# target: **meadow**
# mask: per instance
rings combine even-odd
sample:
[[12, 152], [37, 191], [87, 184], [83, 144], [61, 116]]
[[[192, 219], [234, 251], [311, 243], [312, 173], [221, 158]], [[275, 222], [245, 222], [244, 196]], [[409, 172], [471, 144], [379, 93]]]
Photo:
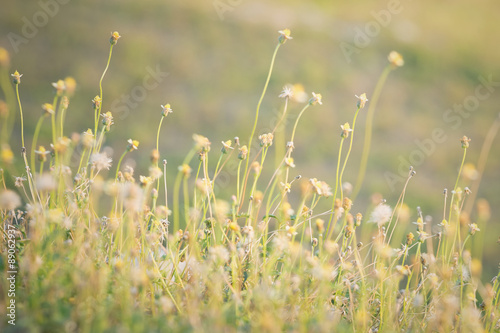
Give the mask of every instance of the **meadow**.
[[[302, 85], [285, 84], [281, 92], [272, 95], [268, 88], [275, 71], [276, 57], [296, 41], [288, 28], [268, 34], [265, 43], [275, 43], [262, 87], [253, 87], [259, 93], [252, 113], [244, 114], [246, 128], [239, 136], [216, 140], [195, 133], [181, 163], [171, 165], [162, 137], [177, 114], [176, 106], [170, 99], [157, 106], [157, 121], [139, 136], [114, 144], [115, 154], [105, 138], [117, 128], [105, 85], [113, 59], [127, 39], [114, 32], [109, 37], [109, 46], [95, 97], [88, 102], [86, 126], [70, 133], [64, 126], [70, 119], [76, 83], [72, 76], [48, 83], [53, 89], [36, 120], [23, 115], [24, 81], [30, 74], [11, 69], [9, 52], [0, 49], [1, 87], [5, 101], [1, 105], [1, 129], [0, 211], [3, 225], [0, 289], [3, 332], [196, 332], [208, 331], [323, 332], [495, 332], [500, 330], [500, 271], [483, 270], [484, 234], [492, 216], [487, 199], [475, 199], [478, 188], [500, 123], [500, 118], [493, 121], [481, 146], [464, 134], [446, 142], [449, 151], [459, 152], [460, 158], [447, 168], [455, 173], [436, 204], [441, 213], [433, 218], [418, 206], [409, 206], [405, 200], [420, 175], [414, 167], [408, 167], [402, 181], [394, 182], [399, 195], [393, 201], [369, 192], [370, 202], [358, 205], [357, 197], [374, 178], [366, 177], [377, 105], [389, 76], [405, 67], [404, 57], [396, 51], [389, 52], [373, 92], [355, 91], [344, 97], [351, 106], [348, 122], [335, 124], [336, 140], [330, 144], [332, 171], [327, 180], [299, 174], [297, 165], [306, 163], [293, 154], [297, 148], [314, 151], [314, 146], [301, 140], [300, 127], [311, 112], [324, 106], [321, 91], [306, 91]], [[267, 128], [261, 125], [263, 98], [275, 99], [280, 111]], [[136, 171], [134, 160], [138, 151], [148, 152], [147, 168]], [[353, 143], [362, 143], [360, 163], [352, 163]], [[442, 143], [445, 133], [434, 131], [431, 142]], [[475, 151], [479, 158], [472, 168], [468, 151]], [[422, 141], [421, 150], [430, 149], [431, 141]], [[361, 119], [365, 125], [360, 131], [357, 125]]]

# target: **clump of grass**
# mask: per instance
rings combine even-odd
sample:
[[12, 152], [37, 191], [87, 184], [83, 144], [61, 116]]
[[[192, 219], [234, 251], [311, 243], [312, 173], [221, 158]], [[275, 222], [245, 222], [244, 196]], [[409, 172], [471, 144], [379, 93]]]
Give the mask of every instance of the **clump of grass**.
[[[100, 94], [93, 99], [94, 124], [81, 134], [64, 137], [64, 121], [74, 87], [72, 79], [57, 81], [52, 103], [45, 103], [34, 133], [28, 163], [24, 141], [20, 73], [14, 72], [15, 93], [12, 86], [1, 85], [9, 111], [2, 113], [2, 158], [0, 204], [3, 232], [0, 288], [4, 291], [9, 288], [6, 278], [9, 270], [16, 269], [16, 327], [2, 320], [2, 331], [59, 332], [150, 331], [321, 331], [352, 332], [430, 331], [493, 332], [499, 329], [500, 273], [489, 283], [481, 282], [481, 258], [475, 256], [471, 242], [489, 220], [488, 204], [482, 200], [475, 224], [462, 211], [471, 191], [460, 182], [470, 139], [464, 136], [461, 140], [463, 155], [450, 200], [445, 190], [442, 223], [433, 223], [417, 206], [418, 218], [413, 226], [409, 221], [405, 195], [415, 171], [411, 168], [397, 203], [379, 200], [363, 213], [353, 209], [353, 202], [344, 189], [343, 176], [357, 131], [356, 122], [368, 100], [366, 93], [359, 96], [351, 127], [347, 122], [342, 127], [336, 164], [334, 192], [326, 182], [312, 178], [307, 181], [294, 174], [293, 152], [299, 120], [309, 107], [322, 104], [322, 95], [314, 93], [301, 109], [284, 150], [278, 147], [277, 168], [265, 160], [273, 147], [275, 130], [284, 122], [294, 90], [287, 86], [280, 95], [284, 100], [282, 117], [274, 129], [258, 136], [259, 143], [254, 145], [260, 106], [266, 93], [278, 49], [291, 37], [289, 29], [280, 32], [247, 146], [237, 138], [223, 141], [218, 150], [205, 136], [193, 135], [194, 144], [179, 167], [169, 202], [166, 160], [160, 169], [161, 150], [159, 138], [164, 118], [172, 112], [170, 104], [162, 105], [155, 146], [152, 150], [149, 174], [136, 176], [132, 168], [120, 166], [124, 157], [139, 148], [139, 140], [129, 140], [115, 166], [103, 147], [104, 139], [113, 124], [113, 114], [101, 112], [104, 104], [102, 83], [120, 34], [112, 33], [108, 61], [99, 82]], [[17, 165], [9, 145], [15, 99], [21, 115], [22, 166]], [[225, 197], [218, 185], [218, 177], [230, 161], [237, 161], [237, 177], [229, 186], [233, 197]], [[37, 145], [44, 117], [51, 117], [50, 149]], [[402, 64], [402, 56], [391, 52], [390, 62], [376, 90], [375, 103], [389, 70]], [[9, 240], [15, 240], [15, 259], [12, 264], [7, 258]], [[12, 297], [3, 291], [0, 308], [4, 313]], [[214, 150], [219, 151], [216, 164], [208, 161]], [[68, 166], [76, 154], [79, 166], [73, 169]], [[288, 197], [291, 192], [297, 192], [298, 203]], [[4, 77], [9, 63], [1, 62]], [[349, 147], [344, 152], [343, 143], [350, 137]]]

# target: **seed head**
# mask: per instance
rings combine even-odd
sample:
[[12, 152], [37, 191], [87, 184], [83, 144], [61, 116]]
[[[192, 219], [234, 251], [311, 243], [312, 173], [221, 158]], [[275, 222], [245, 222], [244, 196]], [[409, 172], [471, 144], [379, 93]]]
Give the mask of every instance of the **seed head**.
[[280, 98], [284, 98], [288, 99], [292, 97], [293, 95], [293, 88], [289, 86], [285, 86], [279, 96]]

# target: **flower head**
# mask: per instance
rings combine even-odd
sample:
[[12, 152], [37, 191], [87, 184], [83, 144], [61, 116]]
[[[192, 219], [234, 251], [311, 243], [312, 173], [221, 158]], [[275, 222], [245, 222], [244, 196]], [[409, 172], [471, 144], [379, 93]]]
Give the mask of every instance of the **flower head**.
[[349, 123], [346, 122], [344, 125], [341, 125], [342, 132], [341, 133], [341, 137], [345, 139], [346, 138], [349, 136], [349, 132], [352, 132], [353, 130], [352, 128], [351, 130]]
[[402, 67], [404, 64], [404, 60], [402, 56], [402, 55], [395, 51], [393, 51], [388, 55], [388, 59], [391, 65], [395, 67]]
[[355, 97], [359, 99], [358, 104], [357, 102], [357, 107], [361, 109], [364, 108], [365, 105], [368, 100], [366, 96], [366, 93], [364, 93], [359, 96], [355, 95]]
[[391, 207], [385, 204], [379, 204], [372, 212], [370, 216], [370, 218], [368, 222], [373, 223], [377, 223], [380, 228], [382, 226], [390, 220], [392, 214], [392, 210]]
[[315, 92], [312, 92], [313, 97], [309, 100], [309, 104], [312, 105], [318, 104], [322, 105], [322, 95], [318, 93], [317, 95]]
[[281, 98], [286, 98], [288, 99], [292, 97], [293, 95], [293, 88], [289, 86], [285, 86], [279, 96]]
[[100, 115], [103, 117], [102, 123], [105, 127], [107, 132], [108, 130], [109, 132], [111, 125], [113, 125], [114, 124], [113, 119], [113, 117], [110, 111]]
[[466, 136], [463, 136], [460, 141], [461, 141], [462, 145], [462, 148], [469, 148], [469, 142], [472, 140]]
[[137, 150], [139, 145], [139, 141], [130, 139], [127, 140], [128, 143], [127, 150], [130, 152], [134, 150]]
[[247, 146], [245, 145], [240, 148], [239, 147], [239, 151], [238, 158], [241, 160], [245, 160], [247, 158], [248, 150]]
[[315, 178], [311, 178], [309, 181], [312, 186], [315, 193], [320, 196], [324, 196], [327, 197], [332, 195], [331, 189], [327, 183], [323, 181], [319, 181]]
[[10, 57], [8, 51], [4, 48], [0, 48], [0, 67], [4, 67], [5, 68], [9, 67], [10, 63]]
[[21, 78], [23, 75], [24, 74], [20, 74], [17, 70], [12, 74], [11, 75], [13, 78], [13, 83], [17, 85], [21, 83]]
[[231, 140], [227, 140], [229, 141], [222, 141], [223, 148], [222, 146], [221, 151], [224, 154], [228, 153], [229, 149], [235, 149], [230, 145], [232, 144]]
[[113, 32], [110, 38], [110, 43], [111, 45], [115, 45], [116, 44], [118, 39], [121, 38], [121, 37], [117, 31], [116, 31], [114, 32]]
[[56, 90], [57, 97], [58, 96], [62, 96], [66, 89], [66, 86], [65, 81], [61, 80], [56, 81], [58, 82], [53, 82], [52, 85]]
[[165, 104], [167, 105], [161, 105], [162, 111], [162, 116], [165, 117], [168, 115], [168, 114], [173, 112], [171, 108], [170, 104]]
[[99, 109], [101, 105], [102, 101], [103, 100], [99, 97], [101, 96], [95, 96], [95, 97], [92, 101], [93, 108], [95, 109]]
[[44, 103], [42, 106], [42, 110], [43, 110], [45, 115], [49, 115], [54, 114], [54, 109], [52, 104], [48, 103]]
[[44, 146], [39, 146], [39, 149], [37, 150], [35, 150], [35, 154], [38, 155], [38, 160], [41, 162], [45, 162], [47, 159], [46, 155], [50, 154], [50, 151], [47, 151]]
[[473, 223], [468, 225], [469, 227], [469, 233], [470, 235], [474, 235], [477, 231], [480, 231], [480, 229], [479, 229], [477, 224], [475, 223]]
[[290, 36], [291, 32], [290, 29], [284, 29], [277, 32], [280, 34], [279, 39], [280, 44], [284, 44], [287, 40], [290, 40], [294, 38]]
[[274, 136], [273, 133], [266, 133], [268, 134], [263, 134], [259, 136], [260, 144], [261, 147], [266, 147], [266, 148], [272, 145]]
[[104, 169], [109, 170], [111, 166], [112, 160], [106, 153], [93, 153], [91, 157], [91, 162], [93, 166], [98, 170], [96, 171], [100, 171]]

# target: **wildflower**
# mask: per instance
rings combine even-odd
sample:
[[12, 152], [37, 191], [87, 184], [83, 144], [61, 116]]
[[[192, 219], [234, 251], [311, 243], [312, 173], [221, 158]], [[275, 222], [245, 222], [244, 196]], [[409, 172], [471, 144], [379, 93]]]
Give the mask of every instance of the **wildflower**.
[[0, 159], [3, 163], [8, 164], [12, 163], [13, 159], [14, 159], [14, 155], [9, 145], [7, 144], [2, 144], [0, 154]]
[[192, 171], [191, 167], [187, 164], [184, 164], [180, 166], [179, 167], [178, 169], [186, 178], [187, 176], [188, 178]]
[[421, 243], [423, 243], [426, 239], [430, 237], [430, 236], [427, 232], [423, 231], [417, 231], [418, 235], [419, 235], [417, 240]]
[[280, 98], [284, 98], [288, 99], [292, 97], [293, 95], [293, 87], [287, 86], [285, 86], [279, 96]]
[[50, 115], [55, 113], [53, 112], [55, 112], [52, 104], [48, 103], [44, 103], [42, 106], [42, 110], [43, 110], [45, 115]]
[[285, 159], [285, 165], [288, 167], [295, 168], [294, 159], [292, 157], [288, 157], [286, 158]]
[[173, 112], [171, 108], [170, 104], [165, 104], [167, 105], [161, 105], [162, 111], [162, 116], [165, 117], [168, 115], [168, 114]]
[[342, 133], [341, 132], [341, 137], [345, 139], [346, 138], [348, 137], [349, 133], [353, 131], [353, 129], [351, 129], [349, 123], [346, 122], [344, 125], [341, 125]]
[[88, 130], [83, 133], [82, 144], [85, 148], [89, 148], [93, 145], [94, 141], [94, 136], [91, 129], [89, 128]]
[[460, 141], [461, 141], [462, 145], [462, 148], [467, 149], [465, 148], [469, 148], [469, 142], [472, 140], [466, 136], [463, 136]]
[[366, 93], [364, 93], [359, 96], [355, 95], [355, 97], [359, 99], [358, 104], [357, 102], [357, 107], [360, 109], [364, 108], [365, 105], [368, 100], [366, 96]]
[[352, 207], [352, 200], [346, 197], [343, 200], [342, 209], [343, 207], [344, 211], [350, 211]]
[[357, 226], [360, 226], [362, 218], [363, 217], [361, 213], [357, 213], [356, 216], [356, 221], [355, 225]]
[[13, 210], [18, 207], [21, 206], [21, 200], [18, 194], [12, 190], [6, 189], [1, 192], [0, 193], [0, 209], [5, 210]]
[[240, 148], [239, 147], [239, 151], [238, 158], [241, 160], [245, 160], [247, 158], [248, 150], [247, 146], [245, 145]]
[[354, 231], [352, 226], [350, 225], [346, 225], [344, 233], [345, 238], [349, 238], [352, 235], [353, 231]]
[[50, 154], [50, 151], [47, 151], [44, 146], [39, 146], [38, 150], [35, 150], [35, 154], [38, 155], [38, 160], [41, 162], [45, 162], [47, 159], [46, 155]]
[[411, 245], [413, 242], [415, 238], [413, 233], [411, 232], [407, 234], [406, 239], [406, 245]]
[[423, 226], [427, 223], [423, 222], [423, 221], [421, 217], [419, 217], [416, 222], [412, 222], [412, 223], [417, 225], [417, 231], [423, 231]]
[[52, 85], [56, 90], [57, 97], [58, 96], [62, 96], [66, 89], [66, 86], [64, 81], [63, 80], [59, 80], [56, 82], [52, 83]]
[[130, 139], [128, 139], [127, 142], [128, 142], [127, 151], [132, 152], [130, 151], [137, 150], [139, 145], [139, 141]]
[[480, 231], [480, 229], [479, 229], [477, 224], [475, 223], [473, 223], [468, 225], [469, 227], [469, 233], [470, 235], [474, 235], [477, 231]]
[[112, 125], [114, 124], [113, 119], [112, 113], [109, 111], [100, 115], [103, 117], [102, 124], [106, 127], [106, 131], [109, 131], [111, 126]]
[[195, 134], [193, 134], [193, 140], [195, 141], [195, 145], [198, 150], [199, 148], [202, 152], [206, 152], [210, 151], [210, 147], [211, 143], [208, 138], [205, 137], [201, 135]]
[[277, 32], [280, 33], [279, 39], [279, 43], [282, 44], [283, 44], [288, 40], [290, 40], [294, 38], [290, 36], [291, 32], [290, 29], [286, 28]]
[[70, 77], [66, 77], [64, 80], [64, 82], [66, 89], [66, 94], [70, 96], [72, 96], [73, 95], [76, 88], [76, 82], [74, 78]]
[[392, 211], [391, 207], [385, 204], [379, 204], [372, 212], [370, 216], [370, 218], [368, 222], [373, 223], [377, 223], [379, 228], [383, 226], [384, 224], [388, 222], [392, 214]]
[[17, 70], [12, 74], [11, 75], [13, 78], [13, 82], [16, 86], [17, 85], [21, 83], [21, 78], [23, 75], [24, 74], [20, 74]]
[[93, 100], [92, 99], [92, 104], [94, 109], [99, 109], [101, 105], [102, 101], [103, 100], [99, 97], [101, 96], [95, 96]]
[[395, 51], [393, 51], [388, 55], [388, 59], [391, 65], [392, 65], [395, 67], [401, 67], [404, 65], [404, 61], [402, 55]]
[[111, 45], [115, 45], [116, 44], [118, 39], [121, 38], [121, 37], [117, 31], [116, 31], [114, 32], [113, 32], [110, 38], [110, 43]]
[[23, 182], [26, 181], [26, 177], [14, 177], [15, 179], [15, 186], [17, 187], [21, 187], [23, 186]]
[[295, 230], [297, 229], [293, 226], [286, 226], [286, 231], [288, 236], [291, 237], [296, 235], [299, 233]]
[[313, 97], [309, 100], [309, 104], [312, 105], [318, 104], [322, 105], [322, 95], [318, 93], [317, 95], [315, 92], [312, 92]]
[[323, 181], [319, 181], [315, 178], [311, 178], [309, 181], [312, 186], [315, 193], [320, 196], [324, 196], [327, 197], [332, 195], [331, 189], [327, 183]]
[[263, 134], [259, 136], [260, 144], [261, 147], [266, 147], [266, 148], [272, 145], [274, 136], [272, 133], [266, 133], [268, 134]]
[[68, 137], [64, 136], [65, 137], [59, 137], [56, 142], [55, 144], [51, 145], [55, 152], [64, 153], [67, 149], [71, 143], [71, 141]]
[[141, 185], [141, 186], [145, 187], [149, 185], [153, 182], [153, 179], [151, 177], [145, 176], [140, 175], [139, 178]]
[[104, 169], [109, 170], [111, 166], [112, 159], [108, 157], [106, 153], [93, 153], [91, 157], [91, 161], [92, 165], [96, 168], [98, 172]]
[[242, 233], [248, 237], [246, 238], [253, 239], [254, 237], [254, 231], [252, 226], [249, 225], [242, 228]]
[[4, 48], [0, 48], [0, 67], [2, 67], [6, 68], [10, 66], [10, 59], [8, 51]]
[[283, 190], [287, 193], [290, 193], [291, 191], [291, 185], [290, 183], [286, 183], [286, 184], [282, 182], [280, 182], [280, 185], [285, 189]]
[[222, 141], [223, 148], [222, 146], [221, 151], [223, 154], [227, 154], [230, 148], [231, 149], [235, 149], [230, 145], [232, 144], [231, 140], [224, 141]]

